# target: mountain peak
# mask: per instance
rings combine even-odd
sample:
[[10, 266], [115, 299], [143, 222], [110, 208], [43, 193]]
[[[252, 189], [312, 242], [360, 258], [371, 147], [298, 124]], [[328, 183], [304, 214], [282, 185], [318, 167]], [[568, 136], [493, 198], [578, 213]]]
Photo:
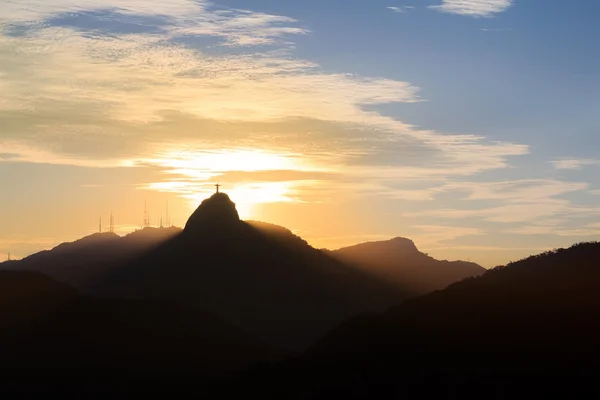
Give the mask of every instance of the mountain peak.
[[202, 201], [200, 205], [193, 214], [189, 218], [183, 232], [187, 232], [210, 229], [217, 229], [220, 227], [226, 227], [236, 225], [240, 220], [235, 204], [226, 193], [219, 192], [214, 194], [210, 197]]
[[391, 239], [383, 241], [371, 241], [335, 250], [338, 252], [351, 251], [364, 251], [378, 253], [382, 251], [401, 254], [404, 255], [409, 255], [420, 254], [419, 250], [411, 239], [400, 237], [396, 237]]
[[401, 237], [396, 237], [388, 241], [392, 244], [396, 246], [400, 246], [405, 250], [407, 250], [416, 252], [420, 251], [418, 249], [412, 240], [407, 238]]

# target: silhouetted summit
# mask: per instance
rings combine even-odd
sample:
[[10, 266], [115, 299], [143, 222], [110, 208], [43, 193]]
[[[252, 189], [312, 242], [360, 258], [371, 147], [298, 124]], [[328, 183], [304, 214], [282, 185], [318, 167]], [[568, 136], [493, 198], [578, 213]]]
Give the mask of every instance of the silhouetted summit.
[[452, 283], [468, 277], [480, 275], [485, 272], [484, 268], [475, 263], [460, 261], [444, 261], [437, 260], [419, 251], [413, 241], [406, 238], [398, 237], [390, 240], [369, 242], [340, 249], [328, 253], [339, 260], [362, 270], [372, 273], [396, 283], [400, 288], [418, 294], [422, 294], [441, 289]]
[[216, 231], [231, 227], [240, 224], [240, 219], [235, 204], [226, 193], [216, 193], [209, 198], [204, 200], [189, 218], [184, 230], [185, 234], [194, 233], [206, 233], [210, 231]]
[[94, 288], [92, 293], [113, 296], [168, 299], [216, 314], [244, 330], [277, 347], [294, 351], [304, 349], [317, 339], [346, 318], [363, 312], [381, 310], [405, 298], [407, 294], [390, 284], [365, 272], [356, 270], [312, 247], [286, 229], [274, 225], [255, 222], [251, 224], [240, 220], [234, 204], [225, 193], [217, 193], [202, 202], [190, 218], [183, 232], [135, 260], [115, 269], [113, 274]]

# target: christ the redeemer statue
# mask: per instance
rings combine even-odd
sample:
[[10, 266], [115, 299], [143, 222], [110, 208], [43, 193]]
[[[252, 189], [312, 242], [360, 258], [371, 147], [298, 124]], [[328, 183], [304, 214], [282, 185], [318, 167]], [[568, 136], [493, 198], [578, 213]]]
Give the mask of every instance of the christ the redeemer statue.
[[216, 191], [217, 195], [219, 193], [219, 189], [221, 186], [221, 185], [217, 183], [215, 186], [216, 187]]

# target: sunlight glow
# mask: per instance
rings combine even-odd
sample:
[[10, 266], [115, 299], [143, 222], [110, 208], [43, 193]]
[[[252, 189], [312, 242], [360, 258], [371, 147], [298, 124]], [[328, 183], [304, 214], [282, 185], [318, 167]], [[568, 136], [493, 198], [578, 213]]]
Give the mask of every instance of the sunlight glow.
[[[254, 207], [259, 204], [270, 203], [297, 202], [301, 201], [299, 194], [301, 186], [319, 183], [311, 180], [286, 180], [284, 176], [279, 181], [277, 174], [293, 171], [328, 171], [328, 168], [317, 166], [296, 154], [272, 152], [258, 149], [238, 148], [227, 150], [222, 149], [197, 151], [187, 150], [173, 150], [159, 154], [157, 158], [145, 161], [164, 169], [164, 173], [169, 176], [166, 180], [145, 185], [145, 189], [161, 192], [175, 193], [190, 200], [190, 211], [196, 208], [200, 202], [215, 192], [214, 184], [218, 182], [223, 185], [223, 191], [229, 195], [236, 204], [241, 219], [252, 219]], [[250, 175], [244, 178], [227, 178], [226, 173], [257, 173], [270, 171], [274, 173], [269, 181]]]

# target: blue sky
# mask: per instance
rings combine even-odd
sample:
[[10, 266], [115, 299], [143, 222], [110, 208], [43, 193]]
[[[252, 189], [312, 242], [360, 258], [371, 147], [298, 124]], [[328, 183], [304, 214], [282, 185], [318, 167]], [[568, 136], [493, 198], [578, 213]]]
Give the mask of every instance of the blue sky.
[[600, 134], [600, 58], [594, 41], [600, 34], [598, 1], [516, 0], [303, 1], [247, 0], [153, 2], [149, 0], [116, 1], [25, 0], [0, 3], [0, 178], [10, 190], [1, 196], [0, 257], [10, 251], [18, 257], [94, 231], [98, 216], [115, 212], [121, 234], [136, 228], [141, 221], [141, 205], [146, 199], [158, 219], [168, 201], [179, 226], [202, 198], [210, 194], [216, 181], [222, 182], [247, 219], [260, 219], [288, 226], [318, 247], [337, 247], [363, 241], [399, 236], [412, 237], [419, 248], [437, 257], [471, 259], [489, 267], [548, 249], [599, 238], [600, 230]]

